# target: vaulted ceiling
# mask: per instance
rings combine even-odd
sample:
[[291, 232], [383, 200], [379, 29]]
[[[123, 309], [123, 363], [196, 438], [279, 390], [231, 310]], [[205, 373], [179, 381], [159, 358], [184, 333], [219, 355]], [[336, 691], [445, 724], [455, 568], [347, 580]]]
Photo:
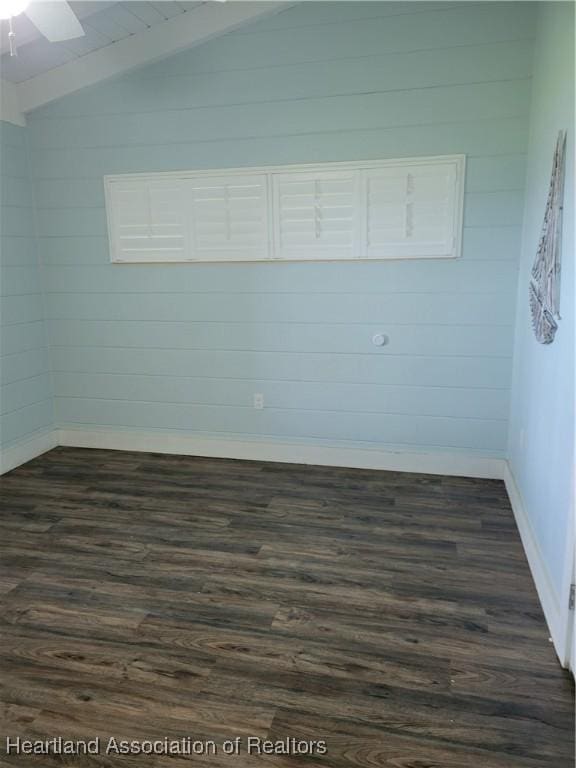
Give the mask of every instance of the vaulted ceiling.
[[18, 55], [11, 58], [8, 48], [8, 23], [0, 21], [0, 119], [24, 125], [26, 113], [62, 96], [214, 38], [267, 15], [281, 11], [293, 4], [276, 0], [248, 2], [201, 2], [166, 0], [151, 2], [132, 0], [113, 2], [106, 0], [71, 0], [70, 5], [79, 19], [85, 32], [85, 36], [63, 42], [48, 42], [24, 14], [16, 17], [13, 22]]
[[85, 36], [59, 43], [49, 42], [44, 38], [25, 14], [18, 15], [13, 22], [18, 54], [15, 58], [9, 55], [8, 24], [1, 24], [0, 43], [0, 69], [5, 80], [18, 83], [102, 48], [161, 24], [167, 20], [183, 14], [198, 6], [201, 2], [175, 2], [164, 0], [155, 3], [132, 0], [118, 2], [77, 0], [69, 3], [85, 30]]

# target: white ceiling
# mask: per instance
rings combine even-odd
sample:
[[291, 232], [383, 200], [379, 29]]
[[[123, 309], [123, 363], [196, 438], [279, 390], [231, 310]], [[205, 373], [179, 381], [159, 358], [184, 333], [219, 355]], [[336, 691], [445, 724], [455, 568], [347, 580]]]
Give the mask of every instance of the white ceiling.
[[0, 77], [16, 84], [22, 82], [100, 49], [159, 25], [174, 17], [181, 15], [202, 4], [201, 2], [177, 2], [170, 0], [160, 0], [153, 2], [130, 0], [119, 2], [110, 2], [106, 0], [75, 0], [69, 3], [81, 21], [86, 36], [59, 43], [49, 43], [24, 14], [14, 18], [13, 24], [19, 56], [10, 57], [8, 50], [8, 22], [0, 21]]
[[120, 2], [73, 0], [72, 4], [87, 32], [85, 37], [62, 43], [49, 43], [23, 18], [18, 26], [20, 53], [16, 59], [4, 53], [0, 58], [0, 120], [22, 126], [26, 124], [26, 114], [67, 95], [188, 49], [266, 17], [282, 12], [295, 3], [284, 0], [243, 0], [239, 2], [189, 2], [124, 0]]

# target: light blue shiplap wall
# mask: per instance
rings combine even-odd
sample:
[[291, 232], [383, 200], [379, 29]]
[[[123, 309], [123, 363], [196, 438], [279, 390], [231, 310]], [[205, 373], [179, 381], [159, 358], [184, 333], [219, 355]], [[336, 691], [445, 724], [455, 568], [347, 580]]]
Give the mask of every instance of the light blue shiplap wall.
[[0, 447], [7, 448], [52, 429], [53, 407], [40, 272], [34, 236], [34, 219], [31, 183], [28, 168], [25, 134], [26, 129], [4, 122], [0, 123]]
[[[575, 12], [573, 3], [552, 2], [541, 4], [538, 17], [532, 112], [528, 158], [523, 243], [520, 269], [510, 432], [509, 460], [534, 536], [560, 605], [560, 601], [568, 579], [566, 569], [571, 567], [574, 554], [574, 541], [570, 534], [574, 512], [575, 422], [574, 384], [575, 362], [575, 239], [575, 210], [574, 30]], [[528, 301], [530, 274], [538, 244], [549, 187], [553, 149], [560, 128], [567, 131], [560, 309], [561, 319], [553, 344], [545, 346], [537, 343], [532, 331]]]
[[[506, 450], [513, 325], [522, 204], [533, 37], [533, 9], [530, 3], [307, 3], [117, 80], [71, 95], [32, 114], [28, 125], [40, 252], [43, 260], [58, 422], [68, 427], [104, 427], [377, 444], [382, 447], [460, 451], [501, 457]], [[113, 266], [108, 263], [102, 175], [113, 173], [393, 157], [464, 152], [468, 157], [463, 258], [457, 261]], [[370, 343], [375, 331], [389, 334], [390, 345], [379, 349]], [[252, 408], [252, 393], [264, 392], [267, 407], [261, 412]]]

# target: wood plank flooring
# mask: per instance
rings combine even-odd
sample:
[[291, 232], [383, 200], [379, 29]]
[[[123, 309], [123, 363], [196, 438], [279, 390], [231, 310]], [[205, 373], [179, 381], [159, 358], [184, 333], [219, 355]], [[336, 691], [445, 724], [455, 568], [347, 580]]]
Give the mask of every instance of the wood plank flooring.
[[[181, 768], [192, 765], [229, 766], [329, 766], [335, 768], [563, 768], [574, 765], [573, 687], [555, 659], [503, 485], [498, 481], [80, 449], [57, 448], [0, 479], [0, 766], [124, 766]], [[189, 737], [216, 742], [217, 755], [152, 755], [33, 756], [6, 754], [4, 736], [34, 739], [128, 739], [140, 740]], [[327, 754], [247, 754], [248, 737], [326, 741]], [[241, 736], [240, 755], [223, 755], [223, 741]]]

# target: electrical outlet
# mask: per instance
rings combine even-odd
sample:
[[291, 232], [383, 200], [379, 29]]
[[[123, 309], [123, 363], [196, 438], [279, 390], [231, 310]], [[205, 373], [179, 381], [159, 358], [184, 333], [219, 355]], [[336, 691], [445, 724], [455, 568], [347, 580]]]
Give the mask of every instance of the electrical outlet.
[[264, 407], [264, 397], [263, 393], [254, 393], [253, 400], [253, 407], [256, 409], [263, 409]]

